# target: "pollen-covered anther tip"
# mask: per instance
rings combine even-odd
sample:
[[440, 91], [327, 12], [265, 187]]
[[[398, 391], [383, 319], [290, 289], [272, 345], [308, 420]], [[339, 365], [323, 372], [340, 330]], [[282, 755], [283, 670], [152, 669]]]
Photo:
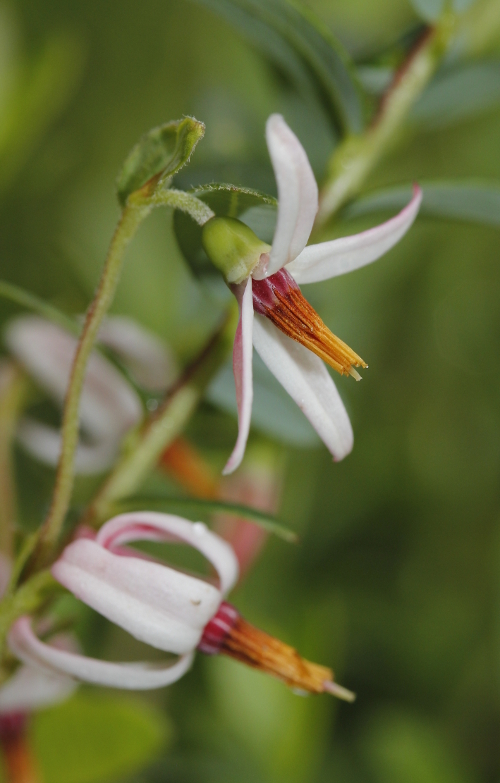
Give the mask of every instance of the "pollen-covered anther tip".
[[[329, 668], [304, 660], [294, 648], [269, 635], [245, 621], [231, 605], [223, 602], [218, 612], [206, 627], [198, 649], [208, 654], [224, 654], [281, 680], [292, 689], [301, 692], [316, 693], [333, 692], [341, 698], [349, 700], [350, 692], [333, 683], [333, 672]], [[339, 692], [330, 690], [338, 688]]]
[[323, 683], [324, 691], [338, 698], [351, 703], [355, 701], [356, 697], [356, 694], [333, 681], [326, 681]]
[[367, 368], [367, 364], [350, 347], [331, 332], [314, 309], [303, 296], [298, 285], [285, 269], [281, 270], [264, 280], [253, 280], [253, 301], [255, 311], [269, 318], [275, 326], [287, 336], [306, 347], [342, 375], [350, 375], [359, 381], [361, 377], [353, 367]]

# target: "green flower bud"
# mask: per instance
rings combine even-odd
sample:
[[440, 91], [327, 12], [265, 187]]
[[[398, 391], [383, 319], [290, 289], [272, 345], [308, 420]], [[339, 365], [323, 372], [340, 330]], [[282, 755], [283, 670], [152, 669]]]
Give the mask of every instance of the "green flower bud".
[[214, 217], [205, 223], [202, 232], [202, 243], [205, 251], [212, 262], [222, 273], [227, 283], [240, 283], [248, 277], [259, 262], [261, 255], [270, 251], [270, 246], [260, 240], [250, 228], [237, 219], [226, 217]]

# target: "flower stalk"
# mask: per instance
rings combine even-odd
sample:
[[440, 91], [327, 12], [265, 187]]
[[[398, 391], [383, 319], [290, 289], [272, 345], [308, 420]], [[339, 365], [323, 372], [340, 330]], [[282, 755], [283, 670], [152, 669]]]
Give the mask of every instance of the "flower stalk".
[[330, 162], [327, 178], [320, 194], [320, 200], [316, 226], [321, 227], [349, 200], [358, 193], [368, 176], [395, 141], [410, 110], [434, 74], [448, 49], [455, 26], [455, 17], [447, 12], [435, 27], [428, 29], [414, 48], [400, 70], [396, 74], [392, 83], [382, 99], [379, 110], [374, 120], [364, 134], [347, 138], [335, 151]]
[[112, 513], [113, 507], [118, 501], [134, 493], [140, 486], [149, 472], [155, 467], [164, 451], [180, 434], [199, 403], [208, 384], [227, 357], [231, 349], [232, 317], [227, 317], [224, 322], [180, 380], [169, 393], [163, 403], [148, 421], [137, 439], [120, 460], [90, 506], [82, 522], [97, 527]]
[[70, 502], [74, 480], [74, 463], [79, 431], [79, 408], [84, 379], [88, 361], [103, 319], [112, 303], [121, 272], [125, 250], [135, 234], [141, 222], [150, 213], [152, 206], [139, 195], [130, 198], [123, 211], [111, 243], [96, 294], [88, 309], [73, 364], [64, 409], [61, 436], [61, 449], [52, 501], [48, 514], [41, 531], [42, 563], [48, 551], [53, 548], [59, 536]]

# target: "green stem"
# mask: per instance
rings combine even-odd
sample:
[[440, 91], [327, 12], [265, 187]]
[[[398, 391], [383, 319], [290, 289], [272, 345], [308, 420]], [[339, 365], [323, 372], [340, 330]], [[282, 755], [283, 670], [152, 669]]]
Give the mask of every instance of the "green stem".
[[28, 580], [13, 594], [4, 598], [0, 606], [0, 651], [4, 651], [6, 636], [13, 622], [24, 614], [31, 614], [39, 610], [48, 598], [58, 591], [62, 589], [58, 582], [53, 578], [49, 570], [42, 570]]
[[118, 463], [95, 498], [85, 515], [83, 523], [98, 526], [109, 517], [116, 502], [135, 493], [151, 470], [155, 467], [162, 453], [182, 431], [198, 405], [208, 384], [227, 357], [231, 347], [234, 330], [233, 318], [228, 318], [168, 396], [160, 408], [147, 424], [139, 438]]
[[72, 367], [64, 409], [61, 436], [61, 454], [59, 459], [53, 496], [49, 512], [41, 531], [42, 548], [45, 551], [53, 547], [59, 536], [70, 502], [74, 480], [74, 461], [79, 432], [79, 407], [87, 363], [103, 319], [113, 300], [122, 267], [125, 249], [135, 234], [141, 222], [151, 210], [151, 206], [139, 197], [135, 200], [131, 197], [123, 211], [110, 246], [97, 291], [87, 313]]
[[0, 364], [0, 551], [10, 559], [13, 555], [13, 539], [16, 522], [16, 502], [15, 483], [13, 479], [12, 458], [12, 449], [16, 426], [26, 393], [27, 386], [25, 376], [16, 365], [4, 359]]
[[152, 194], [148, 202], [155, 206], [168, 206], [188, 213], [199, 225], [203, 225], [215, 215], [211, 208], [205, 203], [188, 192], [164, 188], [160, 188]]
[[346, 139], [336, 150], [330, 163], [328, 177], [322, 190], [317, 221], [318, 226], [323, 225], [347, 201], [359, 192], [366, 178], [382, 157], [390, 148], [411, 108], [435, 72], [449, 44], [453, 27], [454, 18], [447, 14], [436, 27], [430, 30], [412, 53], [384, 97], [378, 115], [373, 123], [363, 135]]

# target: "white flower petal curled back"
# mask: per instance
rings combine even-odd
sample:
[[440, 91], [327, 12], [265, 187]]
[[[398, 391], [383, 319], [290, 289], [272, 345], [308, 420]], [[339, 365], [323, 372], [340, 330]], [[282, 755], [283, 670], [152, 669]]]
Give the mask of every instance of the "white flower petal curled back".
[[297, 283], [302, 284], [318, 282], [353, 271], [375, 261], [400, 241], [413, 223], [419, 210], [422, 198], [421, 189], [415, 185], [413, 189], [413, 196], [410, 202], [398, 215], [378, 226], [355, 235], [343, 237], [327, 242], [308, 246], [286, 267]]
[[[376, 227], [358, 234], [306, 247], [318, 209], [318, 189], [307, 156], [300, 142], [280, 115], [274, 114], [267, 120], [266, 139], [277, 182], [278, 192], [278, 209], [277, 222], [271, 250], [263, 255], [252, 275], [255, 279], [267, 278], [285, 267], [298, 284], [317, 282], [355, 270], [378, 259], [398, 242], [410, 228], [416, 217], [422, 200], [422, 190], [415, 184], [411, 202], [396, 216]], [[238, 353], [248, 342], [248, 333], [252, 333], [253, 344], [271, 371], [303, 411], [336, 460], [341, 460], [351, 451], [353, 444], [352, 429], [344, 406], [326, 368], [319, 369], [320, 360], [294, 341], [284, 335], [271, 322], [260, 316], [255, 321], [248, 317], [243, 319], [240, 304], [240, 321], [242, 332], [238, 339]], [[237, 444], [224, 471], [229, 474], [241, 464], [249, 431], [248, 419], [252, 396], [250, 372], [243, 372], [244, 364], [235, 357], [233, 363], [238, 398], [239, 430]]]
[[256, 350], [264, 362], [301, 409], [336, 460], [341, 460], [353, 449], [353, 433], [349, 418], [336, 387], [323, 361], [310, 351], [281, 332], [267, 319], [263, 316], [255, 314], [253, 341]]
[[[30, 712], [59, 703], [69, 697], [77, 687], [77, 682], [66, 674], [53, 671], [44, 671], [30, 665], [21, 665], [13, 674], [0, 688], [0, 716], [15, 713]], [[4, 594], [8, 584], [12, 568], [10, 560], [0, 553], [0, 596]], [[69, 634], [60, 634], [51, 639], [50, 645], [51, 649], [77, 650], [73, 637]]]
[[98, 342], [112, 349], [121, 359], [137, 383], [146, 390], [153, 392], [164, 392], [178, 379], [179, 371], [175, 357], [164, 343], [153, 333], [129, 317], [115, 315], [107, 317], [102, 324], [98, 338]]
[[[138, 639], [156, 648], [180, 655], [178, 661], [164, 665], [110, 663], [57, 651], [40, 641], [33, 632], [29, 618], [23, 617], [15, 623], [9, 634], [9, 646], [19, 658], [31, 664], [65, 672], [79, 679], [97, 684], [134, 689], [147, 689], [169, 684], [182, 676], [189, 667], [206, 625], [217, 612], [221, 602], [238, 579], [238, 565], [236, 557], [230, 546], [202, 523], [193, 523], [176, 516], [152, 512], [138, 512], [118, 516], [104, 525], [94, 539], [80, 538], [69, 545], [52, 568], [53, 576], [80, 599]], [[204, 580], [134, 554], [134, 549], [124, 549], [124, 545], [140, 540], [184, 542], [198, 549], [214, 567], [219, 577], [219, 588]]]
[[240, 463], [244, 454], [250, 429], [253, 394], [252, 339], [254, 314], [252, 296], [252, 280], [250, 276], [245, 282], [233, 288], [238, 303], [240, 314], [233, 347], [233, 369], [235, 381], [239, 425], [237, 441], [230, 457], [223, 471], [224, 475], [233, 472]]
[[[75, 456], [75, 470], [82, 475], [105, 471], [115, 460], [123, 437], [129, 429], [139, 423], [143, 414], [142, 404], [138, 395], [122, 373], [98, 352], [94, 352], [89, 361], [80, 408], [81, 426], [84, 439], [80, 439]], [[62, 407], [77, 343], [76, 338], [59, 327], [37, 316], [23, 316], [12, 321], [6, 330], [5, 341], [11, 352], [40, 386]], [[130, 319], [119, 316], [110, 316], [105, 320], [99, 336], [100, 342], [113, 349], [139, 384], [151, 392], [164, 392], [179, 375], [174, 360], [167, 349], [157, 337]], [[37, 459], [53, 466], [57, 465], [60, 451], [60, 435], [58, 430], [26, 416], [20, 424], [17, 435], [22, 446]]]
[[310, 236], [318, 209], [318, 188], [305, 151], [297, 138], [280, 115], [273, 114], [269, 118], [266, 125], [266, 139], [277, 183], [278, 193], [278, 208], [277, 221], [270, 253], [270, 259], [265, 276], [270, 276], [297, 257], [305, 247]]

